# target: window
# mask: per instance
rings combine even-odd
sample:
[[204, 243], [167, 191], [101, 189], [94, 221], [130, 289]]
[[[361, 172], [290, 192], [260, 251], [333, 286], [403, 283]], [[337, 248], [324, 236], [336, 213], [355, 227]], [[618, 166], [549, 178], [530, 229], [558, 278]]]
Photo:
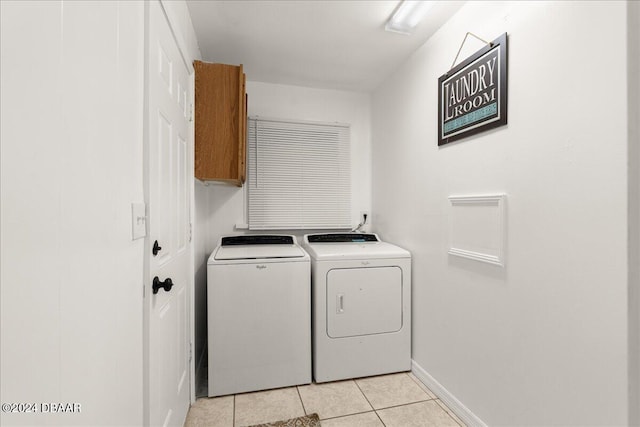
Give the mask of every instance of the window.
[[257, 118], [250, 118], [248, 132], [248, 170], [249, 228], [253, 230], [286, 229], [350, 229], [351, 200], [350, 177], [350, 130], [348, 125], [310, 122], [302, 122]]

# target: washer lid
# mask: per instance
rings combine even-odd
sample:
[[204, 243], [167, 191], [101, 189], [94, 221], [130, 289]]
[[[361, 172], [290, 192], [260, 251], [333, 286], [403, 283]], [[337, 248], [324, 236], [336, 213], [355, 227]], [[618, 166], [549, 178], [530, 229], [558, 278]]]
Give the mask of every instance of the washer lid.
[[306, 254], [302, 248], [297, 244], [294, 236], [280, 235], [244, 235], [242, 236], [230, 236], [221, 238], [220, 244], [214, 254], [214, 260], [231, 260], [254, 259], [283, 258], [303, 258]]

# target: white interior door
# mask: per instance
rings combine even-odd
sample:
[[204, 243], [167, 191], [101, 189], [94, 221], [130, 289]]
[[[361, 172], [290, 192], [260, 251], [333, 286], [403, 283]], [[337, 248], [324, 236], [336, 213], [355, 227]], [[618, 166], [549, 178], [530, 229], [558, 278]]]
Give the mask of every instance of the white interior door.
[[148, 240], [151, 247], [156, 240], [160, 249], [149, 254], [150, 280], [146, 289], [146, 299], [149, 305], [149, 345], [148, 349], [149, 371], [149, 421], [152, 426], [182, 426], [190, 403], [188, 277], [190, 256], [189, 205], [189, 183], [187, 97], [189, 89], [188, 70], [172, 32], [163, 8], [159, 1], [149, 2], [148, 74], [149, 220], [149, 233]]

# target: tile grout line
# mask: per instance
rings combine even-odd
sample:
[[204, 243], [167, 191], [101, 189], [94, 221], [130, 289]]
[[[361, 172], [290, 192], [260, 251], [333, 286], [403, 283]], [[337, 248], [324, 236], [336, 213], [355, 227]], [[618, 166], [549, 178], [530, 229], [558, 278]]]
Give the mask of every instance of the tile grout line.
[[235, 427], [236, 423], [235, 424], [236, 412], [236, 394], [234, 394], [233, 397], [233, 406], [232, 427]]
[[386, 425], [379, 415], [377, 411], [373, 406], [366, 395], [361, 388], [356, 379], [354, 382], [359, 390], [373, 410], [373, 411], [384, 427], [386, 427]]
[[379, 420], [380, 420], [381, 424], [385, 427], [386, 427], [386, 425], [378, 413], [377, 409], [375, 412], [374, 410], [374, 412]]
[[302, 406], [305, 415], [309, 415], [307, 412], [306, 408], [304, 404], [304, 402], [301, 396], [300, 389], [299, 391], [299, 386], [296, 386], [296, 390]]
[[361, 388], [356, 379], [351, 380], [353, 381], [358, 389], [369, 405], [370, 405], [371, 409], [375, 411], [375, 409], [366, 395]]
[[414, 375], [410, 375], [411, 371], [410, 371], [406, 373], [405, 373], [412, 381], [422, 389], [423, 387], [427, 389], [428, 391], [427, 395], [428, 394], [431, 398], [432, 399], [436, 399], [440, 398], [438, 397], [423, 383]]
[[375, 410], [376, 414], [382, 423], [385, 427], [386, 425], [378, 413], [379, 411], [407, 406], [428, 402], [433, 402], [444, 411], [447, 416], [453, 421], [461, 427], [465, 427], [458, 422], [451, 414], [447, 408], [442, 406], [443, 404], [439, 403], [439, 399], [428, 398], [430, 399], [413, 402], [403, 404], [395, 405]]
[[452, 416], [452, 412], [450, 408], [442, 402], [440, 398], [423, 383], [414, 375], [409, 374], [413, 371], [408, 371], [410, 372], [404, 373], [417, 385], [422, 388], [422, 385], [429, 390], [429, 396], [436, 396], [430, 400], [433, 400], [442, 408], [453, 421], [461, 427], [465, 427]]
[[389, 406], [377, 409], [376, 410], [376, 411], [380, 410], [384, 410], [406, 406], [432, 401], [436, 402], [436, 399], [430, 398], [428, 399], [420, 400], [406, 403]]

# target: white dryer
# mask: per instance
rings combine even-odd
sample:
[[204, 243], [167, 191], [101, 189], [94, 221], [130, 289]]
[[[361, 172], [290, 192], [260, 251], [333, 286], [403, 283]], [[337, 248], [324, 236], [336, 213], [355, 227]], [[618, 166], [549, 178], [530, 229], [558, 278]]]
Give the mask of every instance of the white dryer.
[[310, 260], [308, 254], [298, 245], [294, 236], [270, 235], [223, 236], [209, 259], [207, 268], [208, 292], [208, 373], [209, 397], [311, 383], [311, 333]]
[[411, 255], [408, 251], [380, 240], [376, 234], [349, 233], [305, 234], [304, 245], [311, 258], [312, 282], [313, 370], [315, 382], [324, 382], [411, 370]]

